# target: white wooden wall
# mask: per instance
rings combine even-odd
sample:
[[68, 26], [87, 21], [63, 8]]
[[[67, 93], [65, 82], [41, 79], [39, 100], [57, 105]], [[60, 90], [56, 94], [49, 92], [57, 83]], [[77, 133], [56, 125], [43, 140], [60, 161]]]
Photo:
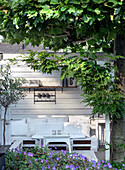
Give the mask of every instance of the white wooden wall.
[[[28, 128], [25, 122], [27, 119], [31, 121], [33, 126], [32, 131], [33, 133], [31, 133], [31, 129], [30, 127], [30, 132], [33, 136], [35, 134], [34, 130], [35, 125], [32, 120], [37, 120], [36, 125], [39, 124], [39, 120], [43, 121], [42, 118], [45, 117], [53, 118], [54, 115], [56, 117], [61, 116], [59, 117], [63, 116], [67, 119], [65, 120], [62, 119], [62, 122], [68, 122], [72, 122], [73, 118], [77, 123], [81, 121], [81, 131], [83, 135], [84, 133], [84, 126], [87, 121], [87, 125], [89, 124], [88, 120], [91, 114], [91, 108], [84, 103], [80, 103], [84, 97], [80, 96], [81, 92], [80, 88], [76, 88], [64, 88], [62, 93], [62, 89], [58, 89], [56, 92], [56, 104], [53, 102], [49, 103], [51, 102], [44, 103], [46, 102], [35, 103], [34, 105], [34, 93], [32, 89], [30, 92], [27, 89], [26, 94], [27, 96], [23, 99], [25, 100], [21, 100], [16, 104], [14, 104], [10, 106], [11, 123], [11, 134], [16, 135], [16, 134], [21, 135], [27, 135], [28, 137], [29, 133]], [[40, 80], [42, 86], [60, 86], [62, 85], [62, 81], [60, 79], [60, 72], [56, 71], [51, 75], [49, 74], [44, 74], [38, 71], [34, 71], [27, 67], [25, 63], [20, 62], [16, 65], [11, 65], [12, 77], [22, 77], [27, 79], [28, 80]], [[8, 58], [15, 58], [21, 54], [3, 54], [3, 60], [6, 64]], [[21, 129], [19, 130], [21, 127], [23, 131], [25, 129], [25, 133], [22, 133]], [[88, 131], [84, 134], [89, 136], [89, 131]], [[56, 123], [57, 121], [61, 122], [59, 119], [55, 121], [52, 121]], [[15, 129], [17, 125], [19, 127]], [[74, 133], [77, 133], [77, 129], [76, 132]], [[20, 123], [23, 122], [22, 124]], [[25, 126], [27, 127], [26, 129]]]
[[[61, 89], [57, 89], [56, 96], [56, 105], [54, 102], [48, 103], [42, 102], [44, 103], [35, 103], [35, 106], [34, 103], [34, 93], [31, 89], [30, 93], [28, 90], [26, 93], [27, 96], [23, 99], [25, 100], [21, 100], [15, 105], [16, 104], [11, 105], [11, 119], [16, 120], [16, 119], [31, 118], [38, 118], [39, 115], [68, 115], [90, 115], [91, 113], [91, 108], [87, 106], [86, 107], [84, 103], [80, 103], [84, 97], [80, 96], [81, 92], [80, 88], [63, 88], [63, 93]], [[51, 75], [52, 74], [44, 74], [38, 71], [35, 71], [35, 72], [28, 67], [27, 67], [25, 63], [20, 62], [16, 65], [11, 65], [12, 77], [22, 77], [27, 79], [28, 80], [40, 80], [41, 84], [44, 86], [60, 86], [62, 85], [62, 81], [60, 79], [60, 72], [56, 71]], [[8, 58], [15, 58], [21, 54], [3, 54], [3, 60], [7, 61]]]

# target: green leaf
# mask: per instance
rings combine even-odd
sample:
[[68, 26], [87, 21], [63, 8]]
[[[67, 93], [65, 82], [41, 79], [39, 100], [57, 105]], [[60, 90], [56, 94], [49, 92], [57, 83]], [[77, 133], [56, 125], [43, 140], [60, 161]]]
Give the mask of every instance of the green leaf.
[[50, 13], [51, 9], [50, 11], [50, 6], [49, 5], [45, 5], [41, 7], [44, 8], [39, 12], [41, 13], [45, 13], [46, 14]]
[[25, 46], [27, 46], [30, 42], [29, 38], [28, 37], [25, 41]]
[[59, 4], [58, 0], [51, 0], [50, 4]]
[[80, 0], [69, 0], [69, 3], [76, 4], [80, 4]]
[[86, 15], [85, 14], [82, 18], [86, 24], [87, 23], [91, 20], [91, 17], [89, 17]]
[[109, 2], [111, 2], [115, 4], [118, 4], [118, 0], [109, 0]]
[[65, 0], [64, 3], [67, 4], [68, 4], [69, 0]]
[[97, 8], [96, 7], [95, 12], [96, 14], [100, 14], [102, 12]]
[[92, 0], [96, 3], [99, 4], [103, 2], [103, 0]]
[[76, 11], [75, 7], [71, 7], [73, 8], [68, 9], [69, 14], [73, 13], [77, 12]]
[[92, 25], [94, 23], [95, 19], [93, 16], [90, 20], [89, 25]]
[[43, 2], [43, 3], [51, 0], [38, 0], [38, 2]]
[[66, 7], [62, 7], [61, 10], [61, 11], [65, 11], [66, 9]]
[[121, 7], [120, 7], [116, 9], [114, 14], [117, 15], [120, 11]]

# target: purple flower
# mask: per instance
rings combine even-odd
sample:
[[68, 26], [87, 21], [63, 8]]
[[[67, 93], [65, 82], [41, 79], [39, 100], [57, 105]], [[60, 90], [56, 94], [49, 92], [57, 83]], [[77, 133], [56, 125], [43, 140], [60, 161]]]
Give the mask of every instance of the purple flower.
[[59, 161], [59, 158], [57, 156], [56, 160]]
[[112, 166], [109, 162], [108, 164], [107, 162], [108, 168], [112, 168]]
[[29, 152], [28, 155], [28, 156], [33, 157], [33, 153]]
[[43, 166], [42, 169], [43, 170], [44, 170]]
[[21, 154], [21, 151], [17, 149], [17, 153]]
[[84, 156], [82, 154], [78, 154], [80, 155], [78, 156], [82, 158]]
[[46, 163], [49, 161], [45, 160]]
[[112, 168], [112, 165], [109, 165], [108, 168]]
[[65, 165], [65, 168], [69, 168], [69, 165]]
[[104, 168], [105, 167], [108, 165], [104, 164]]
[[54, 166], [53, 165], [52, 170], [56, 170], [56, 167]]
[[14, 164], [14, 161], [13, 162]]
[[83, 157], [81, 158], [85, 160], [85, 156], [81, 156]]
[[32, 161], [29, 162], [32, 163]]
[[61, 150], [61, 153], [62, 151], [65, 155], [67, 151], [65, 150]]
[[96, 164], [99, 166], [102, 164], [99, 162]]
[[41, 159], [41, 163], [45, 162], [43, 161], [45, 160]]
[[50, 169], [50, 166], [48, 164], [48, 169]]
[[52, 152], [49, 152], [49, 157], [51, 158], [53, 154]]
[[57, 149], [57, 147], [54, 148]]
[[37, 159], [34, 160], [37, 161]]
[[79, 168], [79, 166], [76, 166], [76, 168]]
[[100, 169], [100, 166], [97, 166], [97, 169]]
[[62, 152], [65, 154], [68, 152], [66, 150]]
[[53, 155], [53, 152], [49, 152], [49, 155]]
[[70, 169], [73, 170], [75, 170], [75, 167], [72, 165], [70, 165]]
[[96, 167], [96, 164], [92, 164], [92, 167]]
[[72, 167], [69, 169], [74, 170], [75, 170], [75, 167]]
[[25, 155], [26, 155], [26, 152], [22, 153]]

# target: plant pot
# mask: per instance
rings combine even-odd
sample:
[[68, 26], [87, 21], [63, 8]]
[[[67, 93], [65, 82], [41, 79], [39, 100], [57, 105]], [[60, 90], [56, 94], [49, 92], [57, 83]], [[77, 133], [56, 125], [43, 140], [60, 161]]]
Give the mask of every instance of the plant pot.
[[0, 145], [0, 170], [5, 170], [5, 154], [9, 148], [11, 146], [9, 145]]

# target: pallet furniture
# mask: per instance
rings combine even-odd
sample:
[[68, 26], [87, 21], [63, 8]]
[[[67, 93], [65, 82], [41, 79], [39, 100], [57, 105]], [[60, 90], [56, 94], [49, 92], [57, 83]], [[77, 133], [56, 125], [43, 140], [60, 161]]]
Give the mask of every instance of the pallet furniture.
[[69, 153], [71, 153], [70, 137], [69, 135], [52, 135], [50, 136], [44, 136], [44, 146], [52, 147], [53, 145], [58, 148], [59, 147], [64, 147], [68, 146]]

